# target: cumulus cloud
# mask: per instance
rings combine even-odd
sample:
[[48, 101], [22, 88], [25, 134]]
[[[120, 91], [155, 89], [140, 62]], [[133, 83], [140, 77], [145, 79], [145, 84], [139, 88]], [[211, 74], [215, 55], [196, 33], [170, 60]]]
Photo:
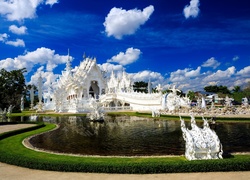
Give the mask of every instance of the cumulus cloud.
[[239, 71], [238, 70], [237, 75], [239, 75], [245, 77], [250, 77], [250, 66], [246, 66], [248, 67], [245, 67]]
[[196, 77], [199, 75], [200, 75], [200, 73], [201, 67], [199, 67], [195, 70], [191, 70], [186, 72], [185, 75], [185, 76], [189, 78]]
[[202, 67], [213, 67], [211, 68], [215, 69], [220, 65], [220, 61], [219, 63], [214, 57], [212, 57], [206, 61], [202, 64]]
[[104, 63], [100, 65], [99, 66], [101, 70], [106, 72], [109, 73], [113, 71], [119, 71], [123, 70], [123, 66], [121, 65], [116, 65], [109, 63]]
[[17, 39], [14, 41], [6, 41], [5, 44], [6, 44], [17, 47], [25, 47], [25, 44], [23, 40], [21, 39]]
[[177, 82], [186, 80], [192, 78], [194, 78], [200, 75], [200, 73], [201, 67], [197, 67], [197, 69], [195, 70], [193, 70], [189, 68], [182, 69], [184, 70], [178, 69], [177, 71], [173, 72], [171, 72], [170, 77], [170, 81], [173, 82]]
[[132, 48], [128, 48], [124, 54], [124, 52], [120, 52], [118, 55], [114, 56], [110, 59], [109, 58], [108, 62], [114, 62], [124, 66], [125, 65], [131, 64], [132, 63], [139, 59], [139, 57], [141, 53], [142, 52], [138, 49], [135, 49], [131, 47]]
[[31, 19], [35, 17], [36, 17], [36, 13], [37, 7], [45, 2], [45, 4], [53, 6], [52, 5], [58, 2], [58, 0], [16, 0], [0, 0], [0, 15], [5, 16], [8, 21], [16, 21], [14, 20], [20, 21], [26, 19]]
[[197, 67], [197, 68], [198, 69], [194, 70], [188, 68], [182, 69], [178, 69], [177, 71], [171, 72], [169, 77], [166, 77], [166, 80], [164, 80], [165, 84], [163, 84], [163, 88], [167, 87], [167, 83], [174, 84], [180, 89], [184, 92], [188, 92], [189, 90], [194, 91], [204, 91], [204, 87], [211, 85], [221, 85], [226, 86], [230, 89], [233, 89], [234, 86], [240, 86], [244, 89], [244, 86], [250, 82], [250, 66], [245, 67], [242, 69], [238, 71], [235, 70], [237, 69], [233, 66], [230, 67], [224, 70], [218, 70], [214, 72], [210, 71], [208, 71], [201, 73], [201, 67]]
[[204, 78], [203, 81], [207, 82], [220, 81], [230, 78], [233, 75], [235, 75], [236, 68], [233, 66], [231, 67], [230, 67], [224, 71], [220, 70], [219, 70]]
[[183, 13], [186, 19], [190, 18], [191, 17], [196, 18], [198, 15], [200, 10], [199, 9], [199, 4], [200, 6], [199, 0], [191, 0], [189, 5], [186, 5], [183, 10]]
[[7, 70], [12, 70], [17, 69], [26, 68], [28, 72], [31, 71], [34, 66], [38, 64], [42, 65], [46, 65], [46, 71], [51, 71], [59, 64], [66, 63], [68, 58], [68, 56], [67, 55], [63, 55], [55, 54], [55, 51], [47, 48], [42, 47], [35, 50], [36, 51], [28, 52], [24, 55], [20, 55], [17, 57], [13, 58], [9, 58], [2, 60], [0, 60], [0, 67], [1, 67]]
[[41, 76], [43, 80], [43, 88], [44, 90], [48, 90], [49, 87], [53, 86], [53, 82], [55, 82], [59, 75], [60, 74], [55, 74], [52, 72], [48, 72], [44, 71], [44, 67], [42, 66], [39, 68], [38, 68], [36, 72], [32, 75], [30, 81], [26, 84], [33, 84], [37, 86], [38, 86], [38, 78]]
[[107, 36], [113, 36], [117, 39], [121, 39], [125, 35], [130, 35], [135, 33], [137, 29], [147, 21], [153, 12], [155, 8], [151, 5], [143, 9], [143, 11], [136, 9], [129, 10], [125, 10], [121, 8], [117, 8], [115, 7], [111, 9], [109, 13], [105, 19], [105, 21], [103, 24], [105, 27], [105, 31], [107, 34]]
[[17, 27], [16, 25], [12, 25], [9, 27], [9, 31], [10, 31], [15, 34], [19, 35], [26, 34], [27, 28], [26, 26]]
[[164, 78], [160, 73], [147, 70], [143, 70], [145, 71], [141, 71], [137, 73], [131, 73], [130, 76], [134, 82], [139, 81], [143, 81], [148, 82], [149, 80], [155, 85], [156, 85], [163, 82]]

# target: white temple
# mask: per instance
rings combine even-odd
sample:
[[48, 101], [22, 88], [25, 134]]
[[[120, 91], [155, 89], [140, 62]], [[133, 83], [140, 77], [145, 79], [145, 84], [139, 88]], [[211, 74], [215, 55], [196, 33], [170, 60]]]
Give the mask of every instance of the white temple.
[[[183, 102], [182, 98], [173, 98], [173, 96], [177, 96], [175, 92], [169, 94], [169, 98], [178, 99], [181, 101], [179, 102], [170, 103], [170, 99], [166, 104], [167, 96], [162, 94], [159, 88], [157, 93], [141, 93], [133, 91], [133, 83], [126, 73], [123, 70], [121, 78], [117, 78], [113, 71], [108, 79], [97, 64], [95, 58], [85, 58], [76, 69], [73, 74], [69, 55], [65, 69], [55, 84], [55, 89], [50, 88], [48, 91], [43, 93], [44, 105], [42, 110], [53, 110], [56, 112], [68, 112], [72, 113], [85, 112], [89, 112], [91, 99], [94, 99], [101, 103], [106, 111], [117, 110], [126, 110], [130, 109], [136, 111], [150, 111], [163, 110], [167, 108], [168, 104], [180, 107]], [[174, 107], [168, 107], [168, 109], [174, 110]], [[151, 89], [151, 82], [149, 82], [149, 89]], [[188, 103], [184, 103], [186, 107]]]

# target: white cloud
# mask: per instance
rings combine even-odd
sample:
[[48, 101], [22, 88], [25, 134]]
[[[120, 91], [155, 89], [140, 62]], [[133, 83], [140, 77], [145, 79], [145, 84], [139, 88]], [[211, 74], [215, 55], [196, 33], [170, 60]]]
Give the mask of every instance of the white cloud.
[[130, 35], [135, 33], [137, 29], [147, 21], [154, 10], [154, 7], [151, 5], [143, 9], [143, 11], [137, 9], [129, 10], [128, 11], [121, 8], [117, 8], [115, 7], [111, 9], [109, 13], [105, 19], [105, 21], [103, 24], [105, 27], [105, 31], [107, 34], [107, 36], [113, 36], [117, 39], [121, 39], [125, 35]]
[[250, 77], [250, 66], [248, 66], [244, 68], [237, 72], [236, 74], [244, 77]]
[[196, 18], [198, 15], [200, 10], [199, 9], [199, 4], [200, 6], [199, 0], [191, 0], [189, 5], [186, 5], [183, 10], [183, 13], [186, 19], [190, 18], [191, 17]]
[[214, 57], [212, 57], [206, 61], [202, 64], [202, 67], [213, 67], [211, 68], [215, 69], [220, 65], [220, 61], [219, 63]]
[[119, 71], [123, 70], [123, 66], [121, 65], [116, 65], [109, 63], [104, 63], [100, 65], [99, 66], [101, 70], [106, 72], [109, 73], [113, 71]]
[[0, 42], [5, 42], [8, 38], [9, 37], [8, 34], [4, 33], [5, 34], [0, 34]]
[[26, 18], [31, 19], [36, 17], [36, 11], [38, 6], [44, 3], [47, 5], [51, 5], [51, 6], [56, 3], [58, 3], [58, 0], [16, 0], [0, 0], [0, 15], [4, 16], [6, 17], [8, 21], [16, 21], [14, 20], [20, 21], [26, 19]]
[[128, 48], [124, 54], [124, 52], [120, 52], [118, 55], [114, 56], [109, 60], [106, 62], [113, 62], [118, 63], [124, 66], [125, 65], [131, 64], [132, 63], [139, 59], [139, 57], [141, 53], [142, 52], [138, 49], [135, 49], [131, 47], [132, 48]]
[[22, 20], [26, 18], [34, 18], [36, 15], [36, 8], [44, 1], [42, 0], [7, 0], [5, 1], [0, 1], [0, 14], [6, 16], [7, 20], [12, 21], [16, 20], [18, 21]]
[[195, 70], [191, 70], [186, 72], [185, 75], [185, 76], [189, 78], [196, 77], [199, 75], [200, 75], [200, 73], [201, 67], [199, 67]]
[[48, 5], [52, 6], [57, 3], [59, 3], [59, 0], [46, 0], [45, 4]]
[[21, 39], [17, 39], [14, 41], [6, 41], [5, 44], [11, 45], [17, 47], [25, 47], [25, 44], [23, 40]]
[[38, 78], [41, 76], [43, 80], [43, 90], [48, 90], [48, 86], [49, 87], [53, 85], [51, 83], [55, 82], [59, 75], [60, 74], [55, 74], [52, 72], [46, 72], [44, 71], [44, 67], [42, 66], [39, 68], [38, 68], [36, 72], [32, 75], [30, 81], [26, 84], [33, 84], [37, 86], [38, 86]]
[[236, 70], [234, 66], [230, 67], [224, 71], [220, 70], [219, 70], [212, 74], [204, 78], [203, 81], [207, 82], [220, 81], [231, 78], [232, 75], [235, 75], [235, 72]]
[[42, 65], [46, 65], [46, 71], [53, 71], [54, 68], [57, 67], [58, 64], [66, 63], [68, 58], [67, 55], [63, 55], [55, 54], [55, 51], [47, 48], [42, 47], [35, 50], [36, 51], [28, 52], [24, 55], [20, 55], [17, 57], [13, 58], [9, 58], [2, 60], [0, 60], [0, 67], [5, 68], [3, 69], [10, 70], [17, 69], [26, 68], [28, 72], [36, 65], [38, 64]]
[[9, 27], [9, 31], [10, 31], [15, 34], [21, 35], [22, 34], [26, 34], [27, 28], [26, 26], [17, 27], [16, 25], [12, 25]]
[[156, 85], [163, 82], [164, 78], [161, 74], [157, 72], [153, 72], [148, 70], [143, 70], [145, 71], [141, 71], [137, 73], [130, 73], [130, 76], [134, 82], [139, 81], [143, 81], [148, 82], [149, 80], [155, 85]]
[[187, 80], [191, 78], [194, 78], [200, 75], [200, 73], [201, 67], [197, 67], [197, 69], [195, 70], [193, 70], [189, 68], [182, 69], [184, 70], [179, 69], [176, 71], [175, 72], [171, 72], [170, 77], [170, 81], [173, 82], [177, 82]]

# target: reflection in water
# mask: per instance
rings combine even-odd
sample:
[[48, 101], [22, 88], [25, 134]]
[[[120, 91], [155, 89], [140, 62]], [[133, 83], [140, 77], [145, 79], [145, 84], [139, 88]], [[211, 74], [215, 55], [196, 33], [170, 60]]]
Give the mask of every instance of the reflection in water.
[[[105, 121], [101, 123], [89, 121], [84, 117], [79, 117], [71, 116], [69, 117], [57, 118], [56, 122], [60, 125], [60, 128], [54, 131], [34, 137], [30, 141], [34, 146], [43, 149], [57, 152], [90, 155], [172, 155], [180, 155], [185, 153], [185, 143], [183, 139], [179, 121], [156, 120], [138, 117], [118, 116], [117, 117], [111, 116], [105, 117]], [[249, 124], [216, 124], [216, 132], [221, 141], [224, 151], [231, 152], [235, 152], [250, 151], [250, 137]]]

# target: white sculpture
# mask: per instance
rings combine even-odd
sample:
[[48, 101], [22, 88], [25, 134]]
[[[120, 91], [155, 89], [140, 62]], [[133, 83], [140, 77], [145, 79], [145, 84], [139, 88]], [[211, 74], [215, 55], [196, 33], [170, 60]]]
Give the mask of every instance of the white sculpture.
[[12, 112], [12, 110], [13, 110], [15, 106], [10, 105], [8, 108], [7, 113], [8, 118], [11, 114]]
[[206, 102], [204, 96], [202, 96], [201, 108], [205, 109], [206, 107]]
[[38, 103], [38, 107], [37, 111], [42, 111], [43, 110], [42, 107], [43, 106], [42, 101], [42, 93], [43, 95], [42, 91], [43, 93], [42, 89], [43, 85], [42, 80], [43, 80], [41, 76], [41, 73], [38, 79], [38, 96], [39, 102]]
[[152, 117], [160, 117], [160, 111], [158, 110], [152, 110]]
[[179, 109], [181, 107], [190, 108], [190, 99], [187, 97], [179, 97], [181, 96], [177, 95], [177, 91], [180, 92], [181, 92], [180, 90], [175, 88], [175, 87], [174, 85], [172, 89], [169, 89], [173, 91], [167, 95], [166, 100], [166, 107], [169, 111], [173, 111]]
[[30, 107], [32, 111], [34, 107], [34, 88], [32, 84], [30, 91], [30, 98], [31, 104]]
[[25, 110], [24, 109], [24, 96], [22, 94], [20, 107], [21, 111]]
[[90, 112], [88, 113], [87, 114], [87, 118], [88, 118], [93, 121], [103, 121], [104, 119], [104, 111], [102, 106], [100, 102], [98, 102], [93, 98], [92, 97], [89, 103]]
[[3, 111], [0, 107], [0, 116], [2, 121], [5, 121], [6, 120], [6, 116], [7, 112], [5, 107]]
[[181, 128], [183, 135], [183, 137], [186, 143], [185, 146], [185, 157], [189, 160], [213, 159], [222, 159], [223, 150], [222, 149], [222, 145], [215, 131], [211, 130], [210, 128], [207, 120], [203, 118], [204, 124], [203, 123], [203, 128], [199, 128], [196, 124], [196, 122], [194, 116], [191, 116], [191, 130], [187, 129], [184, 120], [180, 117], [181, 124]]
[[232, 103], [233, 99], [228, 97], [229, 96], [226, 96], [225, 101], [225, 106], [230, 107], [232, 106]]
[[242, 105], [246, 107], [250, 106], [249, 105], [249, 103], [247, 97], [243, 98], [242, 99]]

